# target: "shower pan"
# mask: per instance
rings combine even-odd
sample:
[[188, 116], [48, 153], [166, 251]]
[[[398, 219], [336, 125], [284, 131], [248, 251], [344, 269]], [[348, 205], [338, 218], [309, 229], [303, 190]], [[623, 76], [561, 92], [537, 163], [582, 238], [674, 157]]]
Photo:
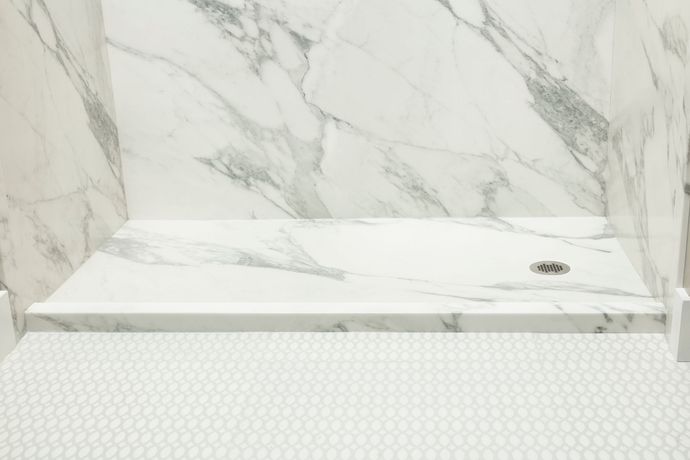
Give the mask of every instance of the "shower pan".
[[[602, 218], [497, 218], [192, 221], [130, 221], [44, 303], [30, 307], [27, 318], [29, 329], [37, 330], [302, 331], [432, 331], [663, 332], [664, 308], [649, 293]], [[567, 260], [572, 270], [561, 275], [549, 276], [531, 271], [531, 262], [552, 258]]]

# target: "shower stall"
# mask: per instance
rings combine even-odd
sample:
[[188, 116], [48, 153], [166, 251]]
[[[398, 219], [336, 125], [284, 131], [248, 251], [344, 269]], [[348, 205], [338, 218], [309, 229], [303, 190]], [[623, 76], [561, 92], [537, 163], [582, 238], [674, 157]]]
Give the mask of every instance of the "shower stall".
[[[159, 331], [403, 331], [662, 332], [681, 283], [687, 215], [684, 189], [688, 146], [690, 8], [681, 0], [648, 4], [641, 0], [118, 0], [58, 2], [19, 0], [2, 4], [3, 62], [13, 62], [12, 72], [0, 70], [3, 128], [13, 127], [12, 155], [1, 158], [7, 191], [3, 253], [20, 255], [3, 261], [0, 272], [11, 294], [18, 330]], [[20, 69], [33, 70], [43, 65], [46, 92], [31, 94]], [[529, 269], [543, 262], [570, 268], [555, 273]], [[26, 182], [39, 170], [41, 186]], [[46, 273], [27, 267], [45, 261]], [[33, 153], [38, 142], [51, 157]], [[22, 60], [33, 52], [39, 64]]]

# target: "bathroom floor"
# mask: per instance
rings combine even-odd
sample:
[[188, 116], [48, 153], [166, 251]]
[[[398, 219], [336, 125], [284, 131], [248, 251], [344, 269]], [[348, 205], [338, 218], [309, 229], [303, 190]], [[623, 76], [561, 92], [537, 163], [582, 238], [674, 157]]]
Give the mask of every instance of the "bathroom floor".
[[690, 458], [690, 363], [673, 362], [661, 334], [417, 334], [395, 333], [28, 333], [0, 369], [0, 458], [102, 458], [365, 459], [480, 458], [485, 459]]
[[[259, 221], [130, 221], [44, 303], [34, 305], [27, 313], [29, 330], [116, 330], [219, 331], [252, 330], [287, 331], [361, 330], [436, 331], [662, 332], [665, 310], [650, 295], [602, 218], [474, 218], [458, 219], [265, 220]], [[572, 266], [569, 274], [549, 276], [530, 272], [530, 264], [542, 260], [559, 260]]]

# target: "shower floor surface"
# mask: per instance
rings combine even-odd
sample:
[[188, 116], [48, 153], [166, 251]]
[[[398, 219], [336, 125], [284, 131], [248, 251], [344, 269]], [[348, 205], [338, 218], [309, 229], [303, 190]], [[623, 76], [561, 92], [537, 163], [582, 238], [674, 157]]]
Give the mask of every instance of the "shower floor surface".
[[[180, 331], [227, 330], [312, 331], [345, 330], [442, 331], [659, 332], [663, 331], [664, 309], [650, 295], [603, 218], [450, 218], [440, 219], [253, 220], [237, 221], [129, 221], [44, 303], [30, 307], [27, 319], [30, 330], [161, 330]], [[551, 277], [531, 272], [528, 266], [539, 260], [558, 260], [571, 265], [570, 273]]]

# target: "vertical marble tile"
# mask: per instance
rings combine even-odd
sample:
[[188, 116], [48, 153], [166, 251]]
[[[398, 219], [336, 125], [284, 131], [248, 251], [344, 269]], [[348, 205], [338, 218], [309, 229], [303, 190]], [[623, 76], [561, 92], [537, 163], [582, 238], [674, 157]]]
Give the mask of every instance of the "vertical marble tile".
[[130, 215], [134, 218], [212, 218], [500, 216], [583, 216], [604, 214], [603, 176], [608, 125], [613, 0], [300, 0], [296, 1], [104, 0]]
[[609, 161], [607, 179], [608, 213], [618, 236], [631, 259], [653, 294], [664, 300], [669, 309], [673, 302], [676, 288], [680, 286], [685, 244], [685, 228], [688, 219], [685, 189], [690, 127], [690, 3], [684, 0], [653, 2], [641, 0], [617, 0], [611, 115]]
[[43, 0], [0, 0], [0, 7], [0, 107], [0, 190], [2, 197], [0, 246], [2, 283], [8, 288], [19, 331], [23, 329], [22, 313], [33, 302], [42, 300], [58, 286], [109, 236], [126, 220], [126, 214], [117, 131], [114, 121], [114, 113], [100, 1], [74, 0], [67, 2], [50, 2]]

